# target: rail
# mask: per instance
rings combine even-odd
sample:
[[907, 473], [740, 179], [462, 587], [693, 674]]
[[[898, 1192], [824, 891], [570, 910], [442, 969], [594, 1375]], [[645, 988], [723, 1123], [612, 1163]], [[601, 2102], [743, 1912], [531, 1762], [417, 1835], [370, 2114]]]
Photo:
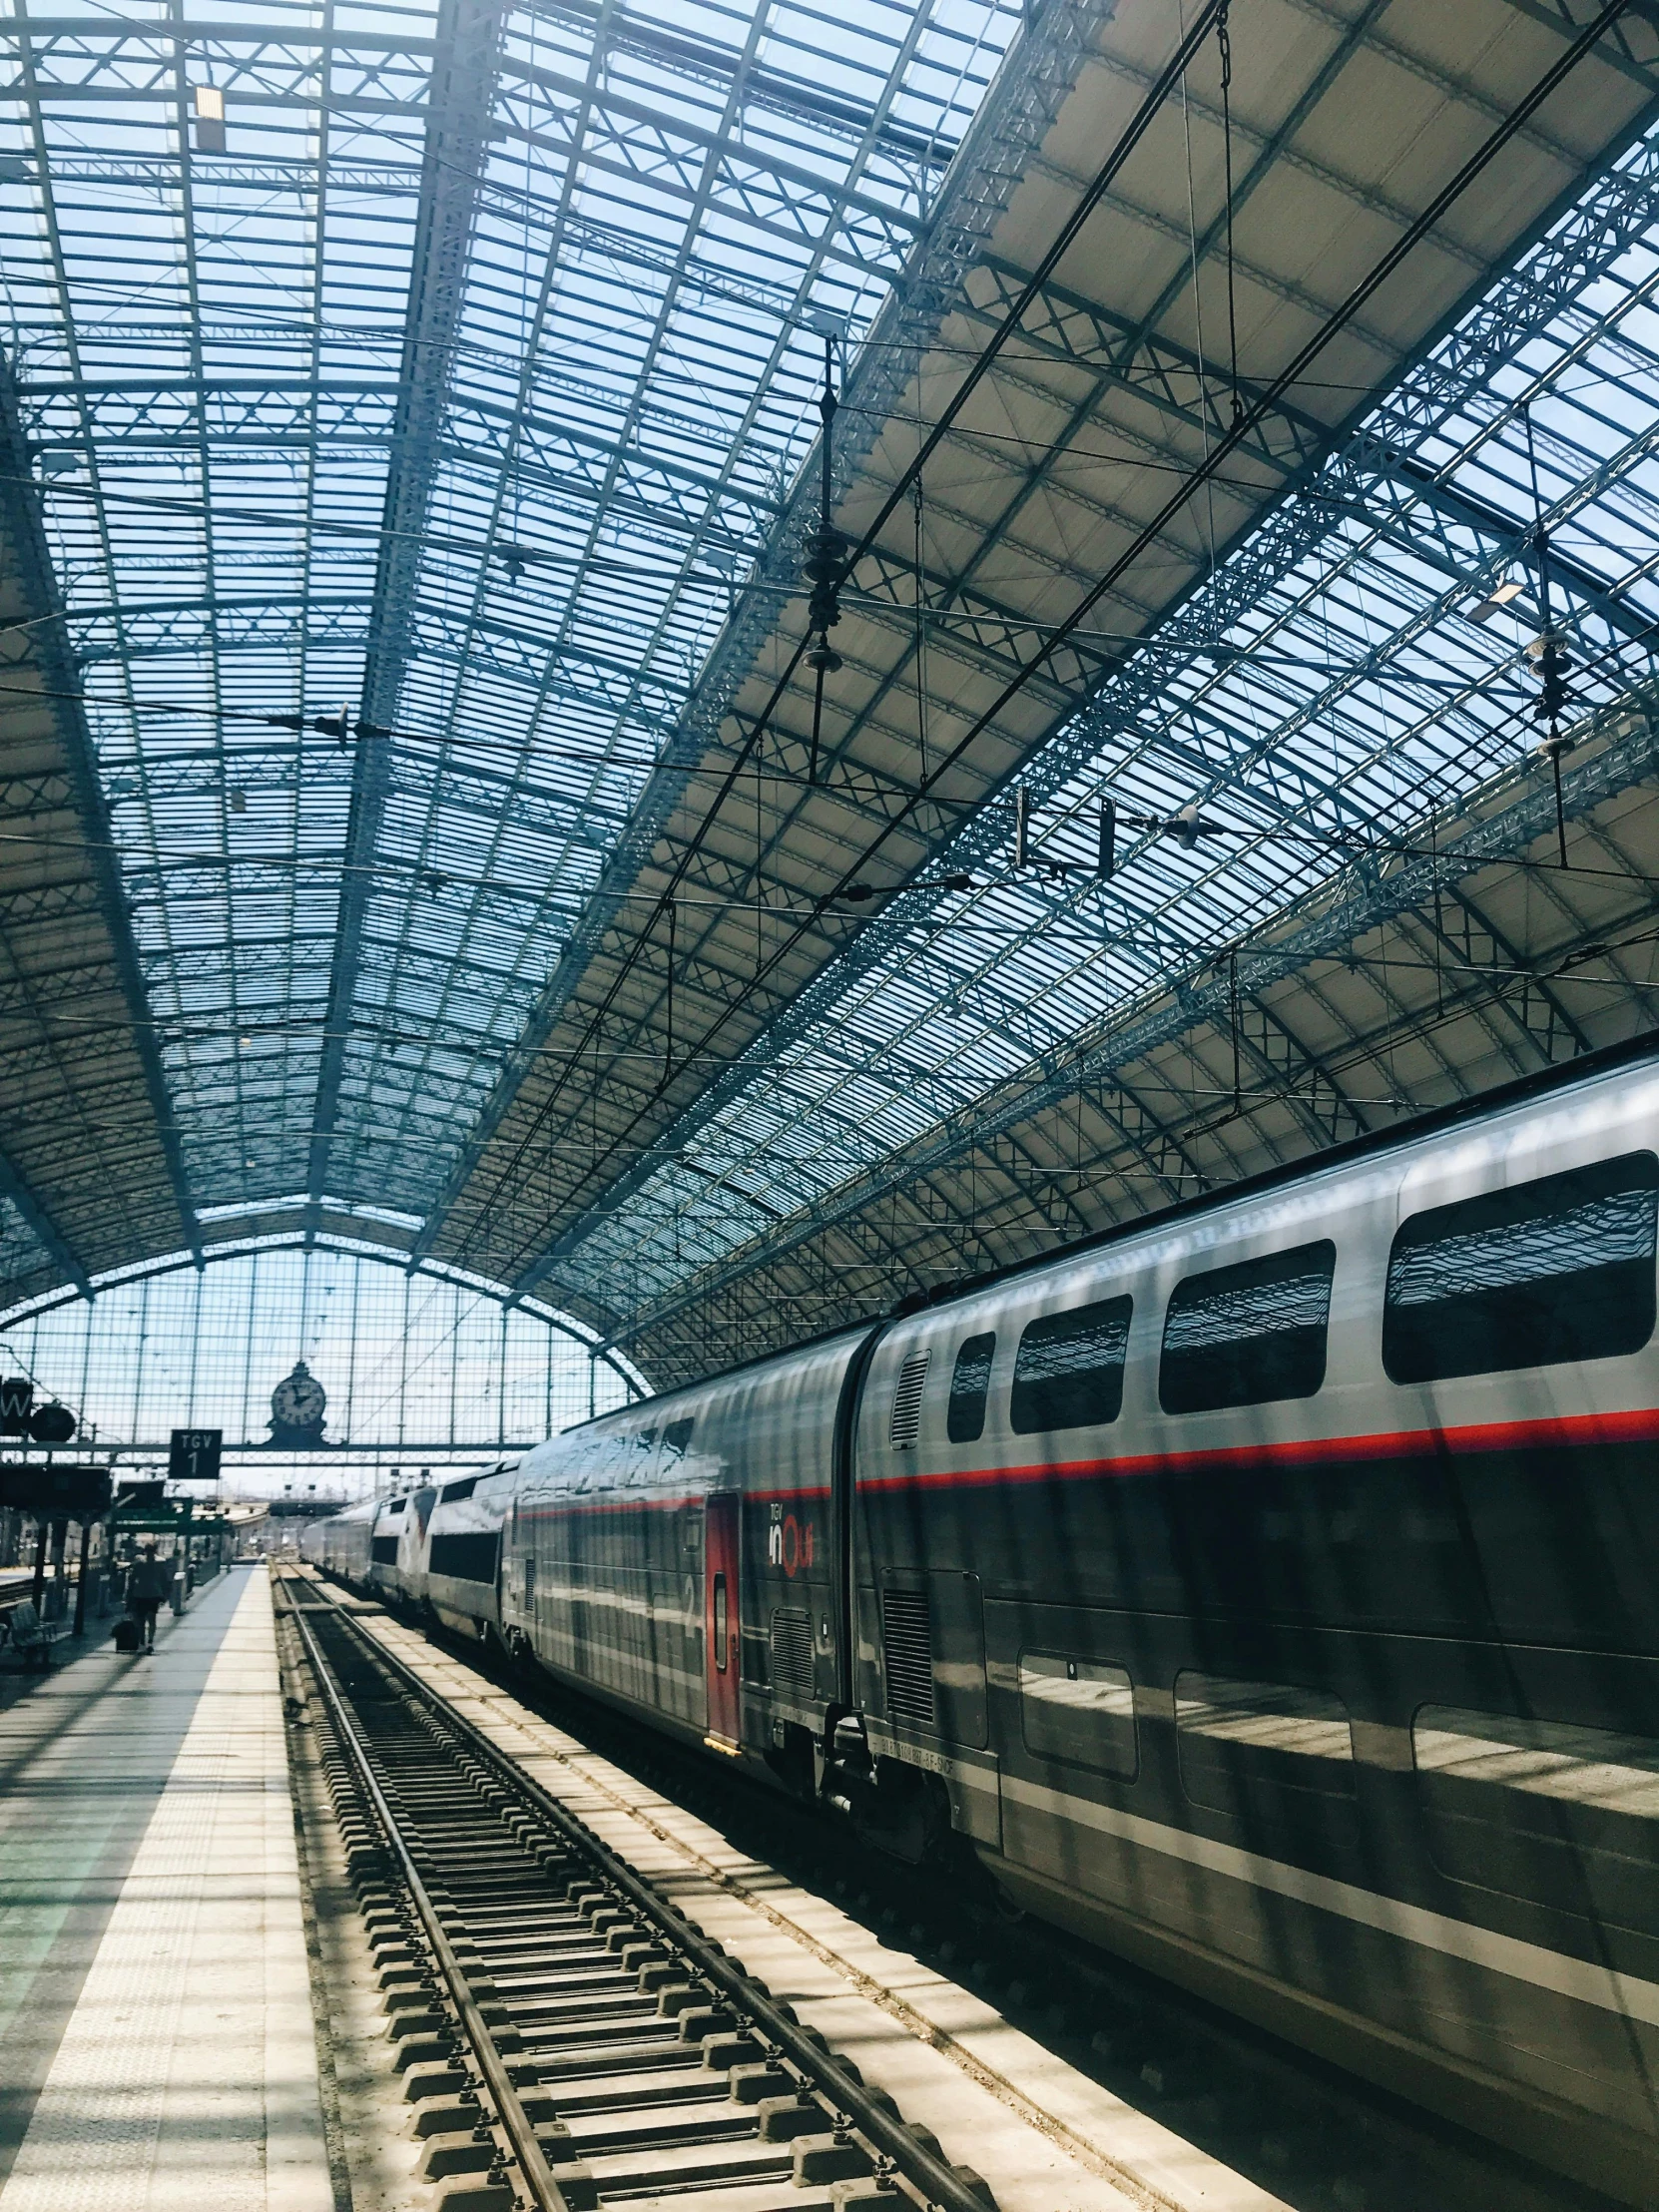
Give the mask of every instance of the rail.
[[432, 1713], [503, 1786], [532, 1810], [611, 1893], [658, 1933], [710, 1992], [722, 1996], [735, 2014], [830, 2106], [836, 2128], [854, 2131], [874, 2157], [876, 2182], [901, 2177], [932, 2212], [986, 2212], [982, 2185], [935, 2154], [832, 2049], [827, 2048], [662, 1895], [544, 1788], [496, 1748], [484, 1732], [442, 1699], [394, 1653], [364, 1633], [348, 1611], [331, 1600], [302, 1604], [285, 1595], [313, 1671], [323, 1688], [329, 1715], [387, 1839], [490, 2089], [520, 2168], [546, 2212], [571, 2212], [520, 2098], [427, 1892], [306, 1615], [319, 1612], [345, 1627], [375, 1667], [382, 1668], [414, 1703]]

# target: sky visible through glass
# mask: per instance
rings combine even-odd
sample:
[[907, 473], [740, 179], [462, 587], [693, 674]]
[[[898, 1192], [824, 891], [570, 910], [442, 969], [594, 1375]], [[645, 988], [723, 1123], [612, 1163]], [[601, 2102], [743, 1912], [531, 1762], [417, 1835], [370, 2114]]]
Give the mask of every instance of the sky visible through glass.
[[614, 1367], [590, 1360], [582, 1339], [528, 1309], [504, 1310], [499, 1301], [463, 1285], [416, 1276], [366, 1253], [278, 1248], [110, 1285], [91, 1303], [74, 1301], [17, 1321], [0, 1333], [0, 1363], [35, 1380], [38, 1395], [61, 1398], [95, 1428], [98, 1445], [165, 1443], [173, 1426], [221, 1426], [229, 1443], [267, 1444], [272, 1391], [300, 1358], [327, 1393], [326, 1434], [330, 1441], [382, 1447], [374, 1457], [328, 1461], [324, 1455], [240, 1463], [231, 1485], [261, 1495], [292, 1482], [351, 1493], [420, 1448], [525, 1446], [628, 1399], [630, 1385]]

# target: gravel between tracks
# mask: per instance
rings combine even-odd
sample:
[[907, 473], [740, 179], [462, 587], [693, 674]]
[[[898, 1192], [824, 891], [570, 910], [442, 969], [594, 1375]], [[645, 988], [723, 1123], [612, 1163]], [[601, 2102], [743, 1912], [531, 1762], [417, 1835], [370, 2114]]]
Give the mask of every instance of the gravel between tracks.
[[717, 1828], [661, 1796], [390, 1616], [351, 1604], [361, 1626], [616, 1851], [861, 2068], [865, 2079], [892, 2094], [907, 2117], [933, 2130], [950, 2158], [972, 2166], [990, 2186], [1001, 2212], [1122, 2212], [1126, 2204], [1188, 2212], [1285, 2212], [1285, 2203], [1070, 2066], [999, 2015], [993, 2006], [901, 1948], [890, 1946], [834, 1905], [738, 1849]]

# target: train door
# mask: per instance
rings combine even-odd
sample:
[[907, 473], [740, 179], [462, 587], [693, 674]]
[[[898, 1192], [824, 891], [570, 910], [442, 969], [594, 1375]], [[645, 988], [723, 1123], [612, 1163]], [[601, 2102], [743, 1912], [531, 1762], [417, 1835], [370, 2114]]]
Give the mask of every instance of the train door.
[[705, 1530], [707, 1725], [709, 1738], [723, 1747], [737, 1747], [740, 1737], [739, 1662], [739, 1549], [741, 1498], [726, 1492], [707, 1497]]

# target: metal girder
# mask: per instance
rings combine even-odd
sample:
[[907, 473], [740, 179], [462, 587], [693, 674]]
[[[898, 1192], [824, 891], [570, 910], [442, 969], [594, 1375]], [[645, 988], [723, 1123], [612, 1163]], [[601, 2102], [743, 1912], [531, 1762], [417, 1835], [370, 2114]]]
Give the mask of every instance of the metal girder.
[[[209, 54], [232, 121], [320, 111], [346, 126], [422, 121], [432, 110], [421, 94], [446, 63], [445, 31], [441, 14], [434, 38], [390, 35], [355, 24], [339, 33], [296, 22], [277, 40], [245, 23], [176, 22], [140, 27], [98, 19], [13, 20], [1, 44], [26, 45], [34, 77], [52, 84], [55, 63], [69, 67], [77, 105], [167, 97], [182, 62], [195, 53]], [[840, 227], [829, 250], [858, 269], [901, 259], [918, 221], [870, 192], [838, 188], [801, 162], [789, 162], [763, 140], [752, 144], [720, 136], [695, 121], [690, 106], [675, 111], [629, 95], [623, 74], [593, 104], [582, 148], [585, 164], [666, 197], [688, 197], [696, 190], [694, 172], [712, 154], [720, 160], [719, 207], [729, 220], [797, 245], [827, 219]], [[556, 68], [518, 59], [508, 74], [513, 89], [535, 88], [544, 110], [541, 131], [552, 134], [584, 100], [585, 87]], [[0, 95], [28, 97], [28, 79], [0, 79]], [[597, 25], [608, 49], [618, 44], [609, 19]]]
[[919, 218], [869, 192], [830, 183], [811, 169], [692, 120], [689, 109], [672, 116], [647, 100], [630, 98], [615, 79], [602, 90], [551, 67], [519, 62], [507, 73], [512, 84], [534, 89], [546, 102], [546, 120], [509, 133], [555, 146], [575, 144], [574, 116], [580, 113], [583, 165], [668, 198], [697, 202], [708, 196], [726, 218], [797, 249], [809, 245], [858, 270], [897, 270], [921, 228]]
[[[1109, 1024], [1103, 1040], [1082, 1042], [1068, 1066], [1056, 1066], [1039, 1081], [1019, 1080], [1007, 1096], [952, 1117], [925, 1139], [828, 1195], [706, 1276], [695, 1279], [655, 1310], [633, 1317], [615, 1341], [629, 1341], [659, 1326], [680, 1306], [742, 1282], [758, 1265], [769, 1264], [887, 1194], [967, 1158], [1001, 1131], [1015, 1128], [1085, 1084], [1115, 1081], [1119, 1070], [1133, 1070], [1158, 1049], [1203, 1030], [1228, 1030], [1230, 980], [1207, 958], [1203, 972], [1137, 1019]], [[1319, 909], [1270, 948], [1248, 950], [1238, 960], [1238, 987], [1250, 1000], [1323, 958], [1340, 957], [1371, 932], [1431, 904], [1436, 879], [1447, 889], [1535, 843], [1554, 824], [1554, 801], [1548, 785], [1528, 776], [1506, 806], [1458, 832], [1455, 850], [1432, 859], [1401, 859], [1385, 873], [1360, 868], [1348, 896], [1318, 900]], [[1563, 798], [1568, 819], [1576, 820], [1659, 768], [1659, 727], [1644, 712], [1626, 717], [1636, 726], [1564, 775]], [[1329, 1074], [1316, 1062], [1311, 1064], [1315, 1098], [1343, 1099]], [[1357, 1111], [1344, 1100], [1340, 1108], [1361, 1127]]]
[[[437, 465], [435, 447], [451, 374], [450, 351], [461, 318], [465, 260], [474, 222], [477, 175], [484, 167], [505, 0], [440, 0], [392, 461], [385, 488], [382, 545], [375, 582], [375, 630], [362, 680], [362, 719], [376, 728], [395, 726], [404, 677], [423, 538]], [[345, 856], [307, 1183], [315, 1202], [327, 1187], [371, 881], [366, 871], [378, 848], [389, 786], [389, 760], [381, 742], [357, 741]]]
[[[953, 151], [952, 143], [915, 131], [865, 105], [830, 90], [805, 86], [796, 79], [752, 63], [740, 70], [744, 94], [775, 113], [803, 118], [814, 127], [860, 143], [872, 137], [884, 155], [942, 170]], [[607, 24], [607, 42], [613, 52], [638, 55], [682, 73], [689, 81], [728, 93], [736, 88], [740, 72], [730, 52], [684, 31], [654, 24], [641, 17], [619, 12]], [[598, 24], [605, 14], [597, 0], [563, 0], [555, 14], [569, 13]]]
[[[62, 604], [37, 508], [29, 489], [28, 451], [20, 430], [11, 363], [0, 355], [0, 510], [7, 547], [30, 612], [31, 661], [44, 691], [58, 696], [40, 701], [63, 747], [85, 842], [83, 859], [107, 935], [111, 962], [131, 1025], [130, 1034], [185, 1243], [194, 1249], [200, 1242], [195, 1206], [177, 1134], [166, 1072], [149, 1020], [150, 1011], [94, 746], [75, 696], [78, 687], [57, 620]], [[26, 908], [53, 895], [46, 887], [33, 886], [7, 900], [7, 923], [14, 928], [40, 916]], [[69, 1250], [54, 1228], [52, 1250]], [[78, 1278], [86, 1273], [82, 1264], [70, 1254]]]
[[[440, 764], [409, 751], [399, 765], [404, 790], [442, 797], [452, 806], [510, 813], [514, 826], [588, 849], [606, 850], [627, 815], [625, 809], [552, 789], [476, 762]], [[127, 799], [217, 801], [226, 795], [227, 755], [219, 747], [170, 754], [143, 773], [107, 770], [106, 791], [116, 807]], [[328, 755], [302, 756], [297, 747], [283, 755], [257, 745], [248, 749], [248, 767], [257, 769], [260, 793], [301, 791], [313, 797], [335, 761]], [[37, 807], [53, 807], [55, 778], [0, 782], [0, 807], [15, 818]], [[348, 790], [352, 770], [348, 756], [338, 755], [337, 785]], [[233, 754], [229, 765], [240, 772], [243, 757]]]
[[[1386, 532], [1457, 580], [1462, 593], [1470, 598], [1468, 568], [1449, 546], [1435, 544], [1413, 525], [1409, 509], [1419, 506], [1491, 547], [1496, 558], [1513, 562], [1531, 557], [1534, 529], [1438, 479], [1432, 471], [1367, 443], [1355, 453], [1354, 474], [1374, 470], [1358, 513], [1366, 526]], [[1550, 575], [1575, 611], [1591, 611], [1613, 632], [1659, 655], [1659, 636], [1654, 621], [1578, 561], [1555, 546], [1549, 556]], [[1595, 497], [1593, 484], [1580, 496], [1576, 491], [1565, 513]]]
[[[1102, 388], [1118, 388], [1191, 434], [1198, 449], [1219, 441], [1231, 424], [1232, 392], [1215, 374], [1216, 363], [1161, 331], [1153, 316], [1127, 317], [1052, 280], [1038, 288], [1020, 323], [1020, 344], [1055, 362], [1082, 370]], [[1285, 483], [1308, 474], [1328, 452], [1333, 439], [1332, 426], [1287, 403], [1273, 405], [1241, 450]], [[1029, 273], [988, 255], [973, 269], [964, 302], [987, 328], [997, 325], [1029, 285]], [[1247, 383], [1241, 393], [1248, 405], [1261, 397]]]
[[[581, 216], [566, 224], [567, 245], [575, 261], [625, 267], [661, 278], [670, 276], [690, 296], [775, 317], [796, 315], [796, 297], [789, 287], [744, 271], [723, 268], [694, 253], [680, 257], [652, 249], [651, 242], [605, 221]], [[67, 184], [141, 187], [170, 196], [178, 192], [182, 167], [179, 160], [58, 152], [51, 161], [51, 179]], [[292, 196], [315, 188], [315, 164], [312, 158], [253, 160], [228, 156], [215, 159], [212, 177], [217, 188]], [[419, 197], [419, 162], [397, 168], [330, 157], [328, 175], [334, 188], [384, 200]], [[204, 310], [201, 335], [208, 342], [263, 341], [278, 326], [284, 335], [315, 336], [299, 322], [234, 321], [231, 311], [218, 304]], [[478, 200], [481, 211], [521, 224], [534, 198], [499, 177], [483, 182]], [[480, 341], [468, 338], [456, 351], [480, 360], [496, 359]], [[135, 324], [134, 335], [174, 339], [174, 329], [150, 330]], [[18, 164], [17, 177], [37, 181], [26, 157], [12, 157]]]
[[[83, 455], [90, 439], [112, 453], [174, 450], [185, 426], [202, 423], [209, 443], [306, 451], [338, 442], [342, 462], [355, 453], [401, 446], [404, 395], [398, 385], [314, 384], [310, 380], [223, 379], [202, 376], [143, 381], [61, 379], [24, 388], [31, 442], [46, 455]], [[711, 477], [691, 463], [646, 447], [626, 451], [576, 422], [543, 419], [535, 410], [511, 410], [470, 395], [449, 401], [443, 436], [432, 433], [433, 454], [460, 467], [498, 468], [508, 444], [521, 456], [525, 475], [575, 505], [604, 500], [609, 510], [682, 530], [701, 529], [718, 500], [722, 519], [718, 540], [740, 556], [753, 553], [778, 504], [763, 492]], [[663, 436], [692, 426], [647, 410], [645, 428]], [[620, 466], [622, 483], [608, 490], [605, 477]]]
[[[1521, 972], [1526, 964], [1518, 944], [1492, 921], [1464, 884], [1448, 885], [1432, 905], [1418, 910], [1416, 918], [1469, 973], [1508, 967]], [[1495, 980], [1489, 980], [1489, 995], [1541, 1065], [1552, 1066], [1590, 1048], [1590, 1037], [1546, 978], [1523, 974], [1517, 986], [1499, 988]]]
[[[1073, 5], [1045, 10], [1010, 54], [992, 99], [978, 117], [962, 160], [953, 166], [899, 288], [881, 310], [869, 345], [860, 354], [846, 394], [849, 429], [837, 446], [832, 494], [839, 499], [878, 440], [880, 422], [892, 412], [1045, 132], [1114, 0], [1075, 0]], [[748, 594], [728, 625], [644, 794], [479, 1122], [462, 1147], [415, 1246], [420, 1253], [432, 1249], [585, 973], [645, 871], [693, 773], [715, 747], [739, 692], [760, 659], [776, 619], [764, 589]], [[817, 490], [802, 478], [755, 568], [755, 581], [762, 587], [793, 587], [798, 579], [798, 547], [816, 515]]]
[[[1472, 332], [1458, 331], [1411, 371], [1404, 388], [1432, 395], [1431, 407], [1397, 394], [1380, 411], [1384, 421], [1423, 437], [1465, 404], [1470, 390], [1488, 388], [1501, 360], [1511, 358], [1582, 289], [1591, 271], [1645, 232], [1655, 220], [1659, 151], [1644, 143], [1594, 188], [1574, 215], [1519, 268], [1505, 276], [1474, 316]], [[1216, 574], [1179, 619], [1181, 632], [1219, 639], [1269, 601], [1272, 590], [1329, 532], [1328, 495], [1353, 505], [1371, 486], [1400, 486], [1411, 467], [1407, 500], [1419, 497], [1434, 518], [1445, 516], [1450, 501], [1430, 502], [1435, 480], [1369, 424], [1318, 470], [1303, 496], [1280, 508]], [[900, 896], [769, 1024], [765, 1033], [653, 1146], [653, 1164], [689, 1143], [757, 1078], [829, 1021], [846, 993], [887, 959], [913, 960], [912, 943], [939, 902], [939, 892], [926, 883]], [[1084, 777], [1113, 735], [1124, 732], [1132, 746], [1149, 744], [1142, 718], [1158, 711], [1167, 686], [1167, 666], [1156, 655], [1142, 653], [1021, 776], [1035, 809]], [[1398, 635], [1272, 730], [1237, 749], [1232, 778], [1266, 763], [1285, 774], [1285, 739], [1370, 675], [1384, 674]], [[992, 810], [983, 810], [940, 857], [938, 873], [984, 864], [1007, 831]], [[1482, 531], [1493, 567], [1514, 553], [1517, 532], [1512, 522], [1499, 536], [1477, 501], [1459, 504], [1458, 524]], [[1475, 593], [1466, 567], [1415, 626], [1424, 630]], [[588, 1208], [587, 1221], [611, 1215], [644, 1178], [626, 1177]], [[1611, 595], [1575, 565], [1563, 583], [1606, 611]], [[1305, 779], [1299, 789], [1274, 792], [1288, 814], [1327, 795]], [[1409, 520], [1390, 494], [1373, 529]], [[1225, 786], [1213, 760], [1199, 786], [1208, 796]], [[1626, 614], [1617, 626], [1624, 636], [1643, 626]], [[1445, 374], [1446, 352], [1460, 365], [1457, 381]], [[1580, 503], [1576, 489], [1563, 512]], [[1610, 456], [1599, 476], [1618, 465]]]

